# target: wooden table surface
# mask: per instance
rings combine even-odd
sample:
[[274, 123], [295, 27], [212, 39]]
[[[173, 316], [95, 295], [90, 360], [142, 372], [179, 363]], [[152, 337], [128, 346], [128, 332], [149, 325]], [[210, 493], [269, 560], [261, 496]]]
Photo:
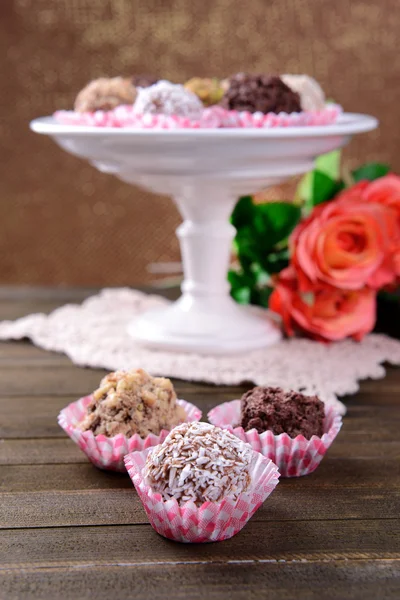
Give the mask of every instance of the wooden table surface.
[[[277, 488], [240, 534], [227, 542], [189, 546], [169, 541], [153, 532], [128, 476], [97, 470], [57, 425], [57, 414], [65, 405], [95, 388], [103, 371], [75, 368], [66, 357], [36, 349], [27, 342], [0, 344], [0, 528], [0, 599], [112, 599], [249, 599], [373, 599], [400, 598], [400, 413], [399, 409], [400, 369], [389, 368], [385, 380], [362, 382], [360, 394], [344, 399], [349, 408], [341, 433], [315, 473], [303, 478], [281, 480]], [[68, 301], [81, 300], [89, 292], [1, 289], [0, 294], [0, 318], [13, 319], [37, 310], [47, 312]], [[246, 388], [215, 386], [176, 381], [177, 394], [201, 407], [204, 415], [216, 404], [240, 396]]]

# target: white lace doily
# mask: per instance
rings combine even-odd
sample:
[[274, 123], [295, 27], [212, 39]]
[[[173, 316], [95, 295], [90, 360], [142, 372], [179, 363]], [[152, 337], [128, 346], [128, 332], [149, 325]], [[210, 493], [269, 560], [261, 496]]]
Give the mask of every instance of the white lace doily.
[[80, 305], [68, 304], [56, 310], [49, 315], [33, 314], [13, 322], [7, 321], [0, 323], [0, 340], [30, 338], [35, 345], [45, 349], [64, 353], [77, 365], [111, 370], [143, 367], [153, 374], [218, 384], [235, 385], [244, 382], [252, 382], [258, 385], [273, 385], [319, 395], [326, 403], [333, 404], [344, 414], [346, 408], [336, 397], [357, 392], [359, 379], [385, 377], [384, 362], [400, 365], [400, 342], [381, 334], [369, 334], [360, 344], [349, 340], [327, 345], [303, 339], [286, 340], [266, 349], [235, 356], [209, 356], [148, 350], [135, 343], [126, 331], [128, 322], [136, 315], [150, 308], [165, 305], [169, 302], [161, 297], [123, 288], [119, 289], [106, 289], [97, 295], [89, 298]]

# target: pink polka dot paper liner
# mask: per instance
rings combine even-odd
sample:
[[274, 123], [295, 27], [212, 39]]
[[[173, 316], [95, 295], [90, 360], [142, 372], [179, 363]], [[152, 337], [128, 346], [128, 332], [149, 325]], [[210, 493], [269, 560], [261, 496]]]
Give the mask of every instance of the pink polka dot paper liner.
[[[125, 472], [124, 456], [132, 452], [144, 450], [162, 443], [170, 431], [162, 430], [159, 435], [149, 434], [146, 438], [142, 438], [137, 434], [129, 438], [122, 434], [118, 434], [112, 438], [102, 435], [94, 435], [92, 431], [82, 431], [76, 427], [86, 414], [86, 409], [91, 400], [90, 395], [70, 404], [61, 411], [58, 417], [58, 423], [67, 434], [81, 449], [95, 466], [101, 469]], [[198, 407], [183, 400], [176, 400], [184, 409], [187, 415], [186, 422], [200, 421], [202, 413]]]
[[297, 113], [269, 113], [265, 114], [260, 112], [251, 113], [246, 111], [241, 112], [235, 111], [228, 111], [219, 107], [215, 107], [215, 111], [218, 115], [220, 119], [220, 127], [229, 128], [261, 128], [300, 127], [322, 125], [327, 125], [335, 123], [342, 112], [342, 108], [338, 105], [334, 104], [327, 104], [324, 109], [317, 111], [304, 111]]
[[205, 502], [198, 508], [192, 500], [181, 505], [174, 499], [164, 501], [160, 493], [155, 493], [144, 481], [142, 474], [148, 452], [152, 449], [148, 449], [141, 452], [136, 452], [129, 454], [125, 457], [125, 465], [143, 505], [152, 526], [156, 532], [165, 537], [182, 543], [198, 543], [222, 541], [231, 538], [239, 532], [272, 492], [278, 483], [279, 473], [275, 464], [261, 454], [254, 452], [250, 471], [251, 482], [249, 491], [243, 493], [235, 500], [226, 498], [220, 502]]
[[342, 111], [341, 106], [334, 104], [327, 104], [324, 109], [317, 111], [304, 111], [297, 113], [270, 113], [266, 114], [259, 112], [254, 113], [234, 111], [229, 111], [217, 106], [203, 109], [200, 119], [194, 120], [176, 115], [150, 114], [136, 114], [133, 110], [133, 105], [127, 105], [119, 106], [110, 111], [101, 111], [81, 113], [70, 111], [56, 111], [53, 116], [57, 122], [67, 125], [81, 125], [85, 126], [142, 129], [168, 129], [241, 128], [259, 128], [298, 127], [322, 125], [327, 125], [335, 123]]
[[211, 424], [227, 429], [243, 441], [249, 443], [254, 451], [258, 452], [272, 460], [277, 466], [282, 477], [298, 477], [312, 473], [317, 468], [326, 452], [341, 429], [343, 418], [330, 407], [325, 407], [324, 433], [321, 438], [313, 435], [309, 441], [302, 435], [292, 438], [287, 434], [274, 435], [270, 430], [260, 434], [254, 429], [246, 432], [242, 427], [234, 427], [240, 420], [240, 399], [218, 405], [208, 413], [208, 419]]

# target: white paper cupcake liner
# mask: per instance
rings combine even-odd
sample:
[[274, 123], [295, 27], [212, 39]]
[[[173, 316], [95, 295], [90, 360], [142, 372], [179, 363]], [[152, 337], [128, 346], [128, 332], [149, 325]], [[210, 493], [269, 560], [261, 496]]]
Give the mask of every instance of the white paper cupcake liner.
[[217, 106], [204, 109], [200, 119], [194, 120], [176, 115], [150, 114], [137, 114], [133, 112], [133, 106], [129, 105], [120, 106], [110, 111], [101, 111], [81, 113], [70, 111], [56, 111], [53, 116], [60, 124], [105, 127], [143, 129], [193, 129], [216, 128], [265, 128], [288, 127], [299, 127], [321, 125], [328, 125], [336, 122], [342, 111], [341, 106], [334, 104], [327, 104], [324, 109], [317, 111], [304, 111], [297, 113], [270, 113], [266, 114], [259, 112], [253, 113], [247, 112], [229, 111]]
[[277, 466], [282, 477], [298, 477], [312, 473], [318, 466], [340, 430], [342, 425], [342, 417], [331, 407], [325, 407], [324, 433], [321, 437], [313, 436], [308, 440], [302, 435], [292, 438], [287, 434], [274, 435], [270, 430], [260, 434], [254, 429], [246, 432], [242, 427], [235, 426], [240, 420], [240, 399], [218, 405], [207, 414], [209, 422], [222, 428], [227, 429], [243, 441], [249, 443], [253, 449], [272, 460]]
[[[58, 417], [58, 423], [67, 434], [81, 449], [95, 466], [101, 469], [125, 472], [124, 456], [131, 452], [140, 451], [162, 443], [170, 431], [162, 430], [159, 435], [149, 434], [145, 439], [136, 434], [129, 438], [122, 434], [111, 437], [103, 435], [94, 435], [92, 431], [83, 431], [77, 428], [78, 423], [87, 415], [86, 409], [93, 396], [89, 395], [70, 404], [61, 411]], [[201, 409], [183, 400], [176, 401], [185, 409], [187, 422], [200, 421], [202, 414]]]
[[249, 491], [243, 493], [235, 500], [226, 498], [220, 502], [205, 502], [198, 508], [192, 500], [180, 506], [175, 499], [165, 501], [159, 493], [153, 492], [143, 479], [142, 473], [148, 452], [152, 449], [148, 449], [141, 452], [136, 452], [129, 454], [125, 457], [125, 465], [143, 505], [152, 526], [156, 532], [165, 537], [177, 541], [187, 543], [196, 543], [222, 541], [230, 538], [239, 532], [272, 492], [278, 483], [279, 473], [275, 464], [260, 454], [254, 452], [250, 471], [251, 483]]

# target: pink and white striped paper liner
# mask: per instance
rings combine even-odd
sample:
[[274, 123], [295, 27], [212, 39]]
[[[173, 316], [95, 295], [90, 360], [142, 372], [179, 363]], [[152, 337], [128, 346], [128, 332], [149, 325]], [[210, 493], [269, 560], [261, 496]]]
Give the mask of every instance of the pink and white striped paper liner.
[[217, 106], [204, 109], [200, 119], [194, 120], [176, 115], [150, 114], [136, 114], [133, 110], [133, 105], [125, 105], [117, 107], [110, 111], [101, 111], [81, 113], [61, 110], [54, 113], [55, 120], [62, 124], [87, 126], [141, 129], [188, 129], [221, 128], [260, 128], [299, 127], [321, 125], [327, 125], [335, 123], [342, 110], [339, 105], [327, 104], [324, 109], [317, 111], [305, 111], [297, 113], [270, 113], [266, 114], [259, 112], [253, 113], [247, 112], [229, 111]]
[[205, 502], [199, 508], [191, 501], [187, 502], [180, 506], [175, 499], [164, 501], [161, 494], [153, 492], [144, 481], [142, 474], [148, 452], [152, 449], [148, 449], [144, 451], [128, 454], [125, 458], [126, 467], [147, 514], [150, 522], [155, 531], [166, 538], [185, 543], [197, 543], [221, 541], [231, 538], [240, 531], [275, 488], [278, 483], [279, 473], [274, 463], [260, 454], [254, 452], [250, 473], [252, 480], [250, 490], [241, 494], [236, 500], [226, 498], [220, 502]]
[[208, 413], [208, 419], [212, 424], [229, 430], [243, 441], [249, 443], [253, 449], [272, 460], [277, 466], [282, 477], [298, 477], [312, 473], [318, 466], [326, 452], [341, 429], [342, 423], [342, 417], [330, 407], [325, 407], [324, 433], [321, 438], [313, 435], [309, 441], [302, 435], [292, 438], [287, 434], [274, 435], [270, 430], [260, 434], [254, 429], [246, 432], [242, 427], [234, 427], [240, 420], [240, 399], [218, 405]]
[[[159, 435], [149, 434], [145, 439], [136, 434], [129, 438], [122, 434], [118, 434], [112, 438], [104, 435], [94, 435], [92, 431], [83, 431], [77, 428], [78, 423], [87, 415], [86, 409], [91, 400], [91, 394], [70, 404], [61, 411], [58, 417], [58, 423], [68, 435], [82, 450], [95, 466], [102, 469], [125, 472], [124, 456], [131, 452], [140, 451], [162, 443], [170, 431], [162, 430]], [[198, 407], [183, 400], [176, 400], [184, 409], [187, 416], [187, 422], [197, 421], [201, 420], [202, 412]]]

